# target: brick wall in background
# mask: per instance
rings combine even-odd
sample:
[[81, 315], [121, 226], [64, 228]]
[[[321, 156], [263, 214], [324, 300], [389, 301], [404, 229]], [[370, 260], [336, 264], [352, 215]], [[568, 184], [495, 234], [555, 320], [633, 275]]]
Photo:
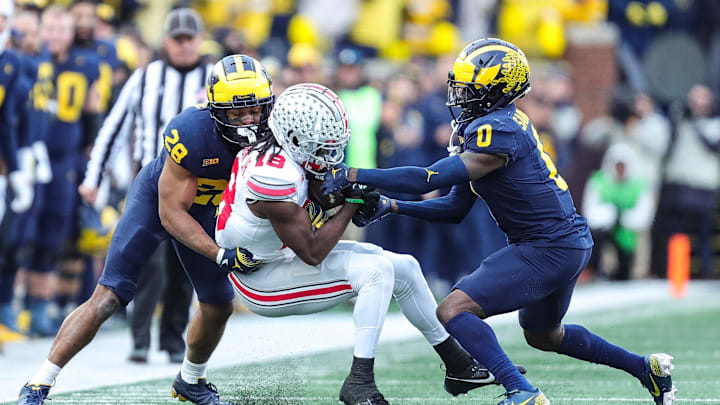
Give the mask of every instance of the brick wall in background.
[[606, 23], [590, 25], [576, 25], [568, 27], [567, 36], [566, 60], [572, 68], [575, 101], [581, 110], [584, 123], [607, 112], [609, 98], [617, 80], [617, 69], [615, 57], [615, 51], [618, 35], [614, 27]]

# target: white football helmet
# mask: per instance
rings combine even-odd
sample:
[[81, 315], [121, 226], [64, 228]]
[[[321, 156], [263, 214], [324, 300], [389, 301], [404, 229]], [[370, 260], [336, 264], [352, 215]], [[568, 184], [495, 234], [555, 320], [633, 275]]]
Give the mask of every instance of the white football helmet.
[[278, 143], [285, 151], [289, 153], [293, 160], [311, 173], [320, 176], [330, 167], [342, 162], [344, 157], [344, 150], [349, 140], [350, 134], [347, 115], [344, 107], [338, 96], [334, 92], [322, 85], [311, 83], [302, 83], [287, 88], [278, 98], [268, 121], [268, 125]]

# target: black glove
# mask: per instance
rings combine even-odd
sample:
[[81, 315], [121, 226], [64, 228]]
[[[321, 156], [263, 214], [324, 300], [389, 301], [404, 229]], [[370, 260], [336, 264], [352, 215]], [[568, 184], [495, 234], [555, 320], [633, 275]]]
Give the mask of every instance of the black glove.
[[364, 203], [355, 214], [352, 219], [353, 224], [361, 228], [366, 226], [385, 217], [391, 213], [391, 199], [382, 195], [376, 191], [370, 191], [363, 196]]
[[[368, 186], [355, 183], [351, 183], [349, 186], [342, 190], [342, 194], [345, 199], [345, 202], [357, 204], [365, 204], [366, 200], [366, 196], [372, 193], [376, 193], [374, 188], [368, 187]], [[377, 197], [373, 197], [370, 199], [377, 199]]]
[[240, 247], [233, 249], [226, 249], [220, 248], [216, 258], [216, 262], [221, 269], [229, 273], [233, 271], [238, 271], [241, 273], [247, 273], [257, 271], [262, 263], [262, 260], [255, 260], [252, 253]]

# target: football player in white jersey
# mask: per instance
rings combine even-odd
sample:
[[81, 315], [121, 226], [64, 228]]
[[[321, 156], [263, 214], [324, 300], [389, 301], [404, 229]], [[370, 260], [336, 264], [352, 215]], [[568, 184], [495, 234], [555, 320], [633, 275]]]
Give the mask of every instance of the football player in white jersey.
[[[446, 367], [445, 389], [454, 395], [494, 382], [494, 377], [468, 355], [456, 341], [450, 337], [435, 316], [436, 303], [423, 277], [419, 263], [411, 256], [386, 251], [372, 244], [338, 240], [360, 205], [346, 202], [336, 215], [325, 222], [319, 204], [308, 200], [308, 176], [320, 176], [330, 167], [341, 162], [350, 134], [345, 109], [337, 96], [325, 86], [306, 83], [289, 87], [277, 100], [269, 120], [272, 136], [239, 153], [234, 163], [229, 184], [224, 193], [216, 226], [216, 242], [225, 249], [245, 248], [263, 263], [256, 272], [232, 272], [229, 277], [236, 292], [252, 312], [265, 316], [274, 317], [314, 313], [325, 310], [356, 296], [354, 312], [355, 336], [354, 358], [350, 372], [341, 389], [339, 399], [346, 404], [388, 404], [374, 383], [373, 367], [376, 347], [390, 300], [394, 296], [406, 317], [423, 335], [439, 354]], [[364, 191], [354, 190], [359, 198]]]

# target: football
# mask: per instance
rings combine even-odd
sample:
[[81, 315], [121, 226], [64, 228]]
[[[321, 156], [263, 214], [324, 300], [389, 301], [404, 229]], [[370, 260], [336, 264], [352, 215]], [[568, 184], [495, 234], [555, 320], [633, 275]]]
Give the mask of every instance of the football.
[[322, 209], [326, 211], [341, 206], [345, 201], [345, 199], [341, 192], [335, 192], [329, 195], [323, 194], [321, 187], [323, 184], [323, 180], [315, 178], [314, 176], [309, 176], [308, 187], [308, 198], [313, 201], [319, 203]]

